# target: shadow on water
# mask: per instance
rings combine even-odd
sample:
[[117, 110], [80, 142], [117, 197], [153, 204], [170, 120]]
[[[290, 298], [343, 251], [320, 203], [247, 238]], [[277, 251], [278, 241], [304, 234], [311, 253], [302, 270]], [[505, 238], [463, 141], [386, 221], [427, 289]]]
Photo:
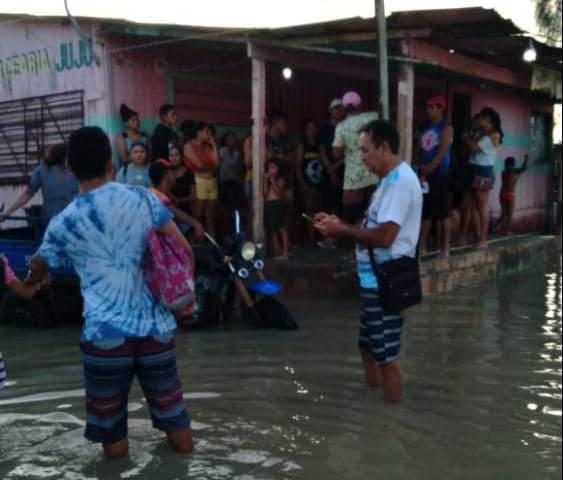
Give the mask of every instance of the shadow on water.
[[130, 457], [112, 463], [101, 458], [100, 450], [83, 440], [82, 383], [77, 330], [35, 331], [0, 328], [0, 341], [8, 366], [11, 384], [0, 395], [0, 478], [8, 480], [33, 479], [233, 479], [242, 480], [275, 479], [350, 480], [370, 478], [415, 479], [559, 479], [561, 475], [561, 268], [558, 259], [545, 272], [515, 276], [433, 297], [407, 315], [403, 354], [408, 386], [404, 400], [397, 407], [383, 404], [380, 392], [365, 387], [355, 345], [358, 302], [356, 298], [295, 300], [291, 302], [303, 328], [299, 332], [228, 331], [180, 333], [177, 340], [180, 369], [192, 418], [197, 451], [188, 457], [175, 454], [165, 445], [162, 434], [152, 429], [145, 402], [137, 385], [132, 391], [129, 408]]

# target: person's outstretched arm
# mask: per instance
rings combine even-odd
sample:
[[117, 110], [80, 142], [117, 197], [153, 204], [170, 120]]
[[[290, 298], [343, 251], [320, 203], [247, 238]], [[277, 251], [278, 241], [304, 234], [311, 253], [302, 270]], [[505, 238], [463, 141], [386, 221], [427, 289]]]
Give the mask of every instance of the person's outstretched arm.
[[197, 241], [200, 241], [204, 239], [204, 229], [201, 223], [193, 217], [178, 208], [174, 206], [169, 206], [169, 207], [175, 219], [179, 222], [185, 225], [191, 226], [194, 230], [194, 236]]
[[23, 283], [18, 279], [5, 258], [0, 258], [0, 268], [4, 269], [4, 282], [6, 287], [14, 294], [22, 298], [31, 299], [41, 288], [41, 283]]
[[41, 288], [42, 283], [24, 283], [16, 278], [10, 282], [6, 284], [7, 288], [11, 290], [14, 294], [22, 298], [31, 299]]
[[30, 190], [26, 188], [18, 197], [12, 205], [6, 209], [6, 211], [0, 214], [0, 222], [4, 221], [8, 217], [12, 215], [12, 213], [16, 211], [30, 201], [33, 195], [28, 191]]
[[315, 216], [315, 227], [324, 237], [341, 238], [346, 238], [352, 240], [356, 243], [364, 245], [373, 248], [390, 248], [395, 240], [400, 230], [400, 225], [391, 221], [383, 223], [374, 228], [364, 228], [358, 225], [353, 225], [347, 224], [337, 217], [333, 215], [329, 215], [321, 213]]
[[527, 170], [529, 162], [529, 155], [527, 154], [525, 154], [523, 164], [521, 168], [517, 169], [517, 174], [519, 175], [523, 173]]

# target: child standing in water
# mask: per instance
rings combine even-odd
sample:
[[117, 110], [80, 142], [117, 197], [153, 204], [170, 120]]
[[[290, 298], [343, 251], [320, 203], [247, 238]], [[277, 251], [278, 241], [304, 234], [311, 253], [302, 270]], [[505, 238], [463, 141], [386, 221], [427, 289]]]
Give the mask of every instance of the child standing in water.
[[[42, 283], [23, 283], [18, 279], [10, 266], [8, 261], [4, 256], [0, 254], [0, 295], [6, 288], [14, 294], [23, 298], [31, 298], [41, 289]], [[6, 371], [2, 353], [0, 352], [0, 390], [2, 390], [5, 384], [6, 376]]]
[[497, 227], [499, 234], [508, 236], [514, 210], [516, 185], [519, 179], [521, 174], [525, 172], [528, 166], [529, 158], [528, 154], [525, 154], [522, 168], [516, 168], [516, 161], [514, 157], [509, 157], [505, 159], [505, 167], [502, 176], [502, 184], [500, 194], [500, 202], [502, 211], [501, 216], [497, 224]]
[[270, 160], [266, 166], [266, 172], [264, 176], [264, 219], [266, 232], [268, 236], [269, 249], [276, 259], [281, 260], [287, 260], [289, 257], [289, 241], [286, 226], [286, 218], [285, 197], [287, 184], [280, 172], [279, 164], [275, 160]]
[[131, 185], [142, 186], [147, 188], [151, 188], [151, 182], [149, 176], [148, 154], [146, 145], [140, 142], [137, 142], [132, 144], [130, 151], [130, 162], [125, 164], [118, 172], [116, 178], [116, 182]]

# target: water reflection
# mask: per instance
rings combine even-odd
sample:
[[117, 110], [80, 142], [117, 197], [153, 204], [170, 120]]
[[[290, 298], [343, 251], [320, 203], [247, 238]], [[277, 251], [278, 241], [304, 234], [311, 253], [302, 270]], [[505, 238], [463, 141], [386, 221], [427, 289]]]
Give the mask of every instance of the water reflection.
[[559, 479], [561, 475], [561, 271], [540, 275], [526, 275], [465, 289], [430, 299], [408, 315], [403, 360], [408, 380], [405, 400], [397, 407], [383, 404], [380, 391], [365, 388], [355, 345], [358, 304], [357, 299], [310, 299], [292, 302], [303, 328], [296, 333], [252, 331], [216, 332], [192, 332], [178, 337], [179, 365], [186, 388], [186, 397], [194, 422], [196, 452], [185, 458], [172, 453], [151, 426], [145, 402], [137, 386], [133, 389], [129, 404], [131, 457], [118, 462], [106, 462], [83, 437], [82, 379], [77, 345], [78, 331], [69, 330], [46, 331], [37, 336], [18, 329], [0, 329], [3, 350], [12, 380], [0, 398], [0, 478], [9, 480], [32, 479], [217, 479], [256, 480], [271, 479], [352, 480], [369, 478], [428, 479]]

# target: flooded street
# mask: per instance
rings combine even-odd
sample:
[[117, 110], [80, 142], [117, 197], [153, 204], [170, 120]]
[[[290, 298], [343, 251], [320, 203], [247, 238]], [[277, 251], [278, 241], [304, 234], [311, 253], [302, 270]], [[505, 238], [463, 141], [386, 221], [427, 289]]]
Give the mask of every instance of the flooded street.
[[557, 256], [547, 272], [511, 277], [427, 299], [423, 306], [408, 313], [403, 346], [406, 394], [400, 405], [384, 405], [381, 392], [365, 386], [356, 347], [359, 298], [297, 299], [290, 303], [302, 328], [297, 332], [260, 331], [254, 330], [181, 332], [177, 338], [179, 361], [188, 407], [194, 423], [195, 451], [191, 456], [176, 455], [165, 445], [162, 434], [152, 429], [147, 410], [137, 383], [130, 397], [130, 458], [109, 462], [102, 459], [99, 447], [89, 445], [82, 436], [84, 419], [78, 328], [43, 331], [0, 328], [0, 346], [6, 360], [10, 383], [0, 395], [0, 479], [214, 479], [260, 480], [273, 479], [340, 480], [367, 479], [559, 479], [561, 475], [561, 403], [562, 399], [561, 356], [561, 271]]

